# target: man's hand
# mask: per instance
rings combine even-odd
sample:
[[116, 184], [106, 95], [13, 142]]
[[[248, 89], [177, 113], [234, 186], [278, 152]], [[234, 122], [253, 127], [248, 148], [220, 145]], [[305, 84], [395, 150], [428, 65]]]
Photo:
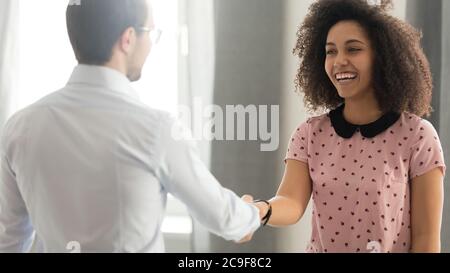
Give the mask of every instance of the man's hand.
[[252, 197], [254, 196], [248, 195], [243, 195], [241, 198], [242, 200], [248, 203], [253, 203], [254, 198]]
[[258, 203], [253, 203], [259, 210], [260, 215], [259, 215], [261, 220], [266, 216], [269, 210], [269, 205], [267, 203], [263, 202], [256, 202]]
[[[245, 243], [250, 242], [253, 236], [253, 233], [250, 233], [239, 241], [236, 243], [240, 244]], [[256, 204], [253, 204], [253, 196], [249, 195], [243, 195], [241, 199], [246, 202], [250, 204], [252, 204], [256, 206]], [[259, 210], [261, 209], [257, 206]], [[261, 212], [260, 210], [260, 214], [261, 216]]]

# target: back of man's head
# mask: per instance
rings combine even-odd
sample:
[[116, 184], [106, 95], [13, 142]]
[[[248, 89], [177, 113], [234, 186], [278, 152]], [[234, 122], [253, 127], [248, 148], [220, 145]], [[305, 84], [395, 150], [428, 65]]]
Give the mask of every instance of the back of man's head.
[[78, 0], [69, 4], [66, 14], [67, 26], [69, 36], [76, 58], [80, 64], [97, 65], [103, 65], [111, 59], [113, 47], [119, 39], [123, 32], [130, 27], [138, 28], [144, 26], [148, 15], [147, 0]]

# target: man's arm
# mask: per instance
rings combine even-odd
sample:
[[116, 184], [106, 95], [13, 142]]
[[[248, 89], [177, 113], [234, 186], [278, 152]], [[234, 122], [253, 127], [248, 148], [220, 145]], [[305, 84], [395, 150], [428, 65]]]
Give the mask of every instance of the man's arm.
[[28, 252], [32, 244], [33, 230], [24, 201], [23, 200], [17, 185], [15, 175], [11, 168], [6, 156], [2, 153], [1, 157], [0, 180], [0, 252]]
[[161, 161], [161, 165], [158, 175], [167, 191], [183, 202], [187, 207], [192, 216], [212, 232], [228, 240], [240, 241], [241, 239], [257, 230], [260, 225], [259, 211], [257, 207], [242, 200], [233, 192], [221, 186], [215, 178], [200, 159], [196, 151], [194, 143], [192, 141], [185, 139], [178, 140], [173, 138], [170, 130], [164, 134], [163, 146], [163, 153]]

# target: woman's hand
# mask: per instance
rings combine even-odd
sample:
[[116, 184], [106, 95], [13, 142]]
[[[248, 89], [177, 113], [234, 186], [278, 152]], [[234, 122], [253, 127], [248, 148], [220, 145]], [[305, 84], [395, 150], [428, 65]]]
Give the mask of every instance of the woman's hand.
[[244, 195], [241, 199], [250, 204], [252, 204], [258, 208], [260, 220], [266, 216], [268, 212], [269, 208], [269, 207], [266, 203], [262, 202], [256, 202], [255, 204], [253, 196], [249, 195]]

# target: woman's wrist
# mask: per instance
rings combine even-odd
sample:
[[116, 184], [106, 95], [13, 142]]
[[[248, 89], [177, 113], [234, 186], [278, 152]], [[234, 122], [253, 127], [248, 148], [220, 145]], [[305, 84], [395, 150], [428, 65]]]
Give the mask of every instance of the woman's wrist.
[[261, 223], [262, 223], [264, 227], [269, 222], [272, 212], [272, 207], [269, 201], [265, 200], [255, 200], [253, 203], [259, 208], [260, 214]]

